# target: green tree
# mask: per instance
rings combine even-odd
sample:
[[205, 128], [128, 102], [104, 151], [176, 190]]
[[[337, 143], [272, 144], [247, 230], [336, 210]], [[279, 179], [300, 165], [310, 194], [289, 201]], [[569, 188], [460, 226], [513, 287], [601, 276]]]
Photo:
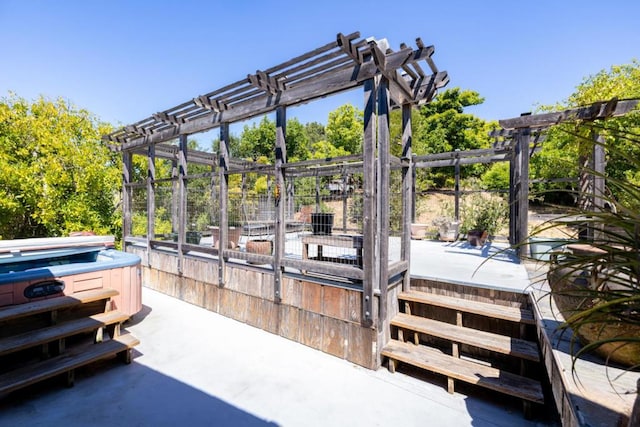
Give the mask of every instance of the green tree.
[[326, 140], [326, 136], [325, 127], [321, 123], [315, 122], [309, 122], [304, 125], [309, 145], [313, 144], [322, 140]]
[[[568, 125], [560, 125], [550, 130], [541, 153], [532, 158], [532, 176], [544, 179], [577, 177], [580, 165], [578, 159], [588, 155], [593, 146], [589, 142], [595, 131], [603, 136], [608, 150], [607, 158], [606, 175], [612, 179], [633, 181], [639, 173], [634, 159], [640, 158], [640, 146], [636, 143], [640, 133], [640, 115], [636, 112], [624, 116], [591, 123], [586, 123], [582, 126]], [[583, 80], [565, 102], [552, 106], [541, 107], [545, 110], [563, 110], [614, 98], [622, 99], [640, 98], [640, 62], [634, 60], [628, 64], [612, 66], [609, 70], [603, 70]], [[547, 190], [557, 188], [566, 189], [566, 184], [548, 184], [539, 186], [539, 190]], [[612, 189], [614, 196], [623, 198], [625, 194]]]
[[100, 234], [120, 234], [121, 215], [116, 206], [121, 182], [121, 165], [119, 156], [108, 149], [100, 140], [101, 135], [111, 131], [108, 126], [100, 122], [86, 110], [78, 110], [61, 99], [52, 101], [41, 98], [31, 103], [12, 94], [0, 101], [0, 235], [4, 238], [15, 238], [61, 236], [73, 231], [90, 230]]
[[350, 104], [346, 104], [330, 112], [328, 118], [328, 122], [326, 128], [326, 137], [327, 141], [337, 148], [342, 149], [349, 154], [357, 154], [362, 152], [362, 147], [364, 131], [364, 119], [363, 111], [358, 109]]

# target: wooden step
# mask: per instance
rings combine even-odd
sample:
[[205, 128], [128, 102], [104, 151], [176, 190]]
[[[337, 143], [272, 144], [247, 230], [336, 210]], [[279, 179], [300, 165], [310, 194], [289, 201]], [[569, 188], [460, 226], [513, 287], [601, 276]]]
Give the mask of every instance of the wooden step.
[[118, 295], [118, 291], [108, 288], [103, 288], [77, 292], [71, 295], [35, 301], [23, 304], [14, 305], [0, 308], [0, 322], [6, 321], [37, 314], [76, 306], [83, 304], [101, 300], [105, 300]]
[[93, 331], [106, 326], [123, 322], [129, 318], [129, 316], [118, 311], [109, 311], [111, 312], [101, 313], [88, 317], [73, 320], [48, 327], [0, 339], [0, 356], [6, 354], [28, 348], [47, 343], [59, 339], [81, 333]]
[[0, 394], [7, 393], [55, 376], [69, 372], [76, 368], [86, 365], [95, 361], [107, 358], [123, 352], [127, 352], [133, 347], [139, 344], [139, 340], [129, 334], [124, 334], [113, 339], [99, 343], [75, 347], [56, 357], [49, 359], [14, 370], [0, 376]]
[[461, 343], [536, 362], [540, 362], [539, 352], [536, 343], [520, 339], [505, 336], [434, 320], [402, 313], [400, 313], [392, 319], [391, 324], [394, 326], [446, 339], [456, 343]]
[[515, 322], [535, 325], [535, 319], [531, 310], [481, 302], [449, 296], [417, 291], [402, 292], [397, 296], [400, 300], [432, 305], [484, 316], [494, 318]]
[[423, 346], [392, 340], [383, 348], [382, 355], [390, 359], [408, 364], [452, 378], [474, 384], [529, 401], [541, 404], [545, 403], [541, 384], [534, 380], [487, 366], [453, 357], [442, 353], [440, 351]]

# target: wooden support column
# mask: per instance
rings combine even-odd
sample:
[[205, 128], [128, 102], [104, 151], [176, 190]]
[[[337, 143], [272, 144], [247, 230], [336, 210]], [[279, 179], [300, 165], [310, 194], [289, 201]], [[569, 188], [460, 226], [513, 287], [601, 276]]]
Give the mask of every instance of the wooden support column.
[[179, 142], [178, 160], [179, 168], [179, 177], [178, 181], [179, 185], [179, 207], [178, 214], [179, 218], [178, 227], [178, 272], [181, 276], [182, 273], [184, 257], [183, 250], [183, 246], [185, 239], [186, 223], [187, 201], [187, 182], [186, 178], [187, 172], [187, 160], [188, 156], [187, 135], [180, 135]]
[[378, 188], [376, 201], [378, 213], [378, 221], [378, 286], [380, 290], [379, 325], [384, 325], [387, 317], [387, 298], [389, 278], [389, 234], [390, 206], [391, 202], [389, 189], [390, 183], [390, 117], [389, 80], [385, 77], [381, 77], [378, 89], [377, 145], [378, 159], [378, 177], [377, 182]]
[[[514, 148], [511, 153], [509, 161], [509, 242], [512, 246], [517, 244], [516, 228], [518, 212], [518, 207], [517, 190], [516, 185], [518, 180], [520, 164], [517, 160], [519, 148], [515, 139]], [[516, 134], [514, 138], [518, 135]]]
[[[593, 140], [594, 142], [592, 155], [593, 159], [592, 184], [592, 207], [595, 212], [600, 212], [604, 210], [605, 200], [605, 175], [606, 161], [604, 144], [605, 142], [604, 137], [600, 134], [594, 131]], [[603, 226], [591, 231], [594, 239], [601, 239], [603, 236]]]
[[285, 107], [279, 107], [276, 111], [276, 132], [275, 155], [275, 187], [274, 191], [275, 209], [275, 230], [274, 253], [274, 262], [273, 266], [274, 276], [274, 298], [276, 302], [280, 302], [282, 297], [281, 293], [283, 268], [282, 261], [284, 257], [286, 224], [285, 221], [285, 210], [287, 195], [285, 189], [285, 185], [284, 166], [286, 162], [286, 111]]
[[363, 282], [362, 305], [362, 326], [373, 327], [373, 301], [374, 271], [376, 259], [375, 254], [375, 230], [376, 219], [375, 192], [376, 181], [375, 172], [375, 131], [376, 85], [374, 79], [370, 79], [364, 82], [364, 101], [365, 105], [364, 120], [363, 163], [363, 238]]
[[172, 169], [171, 173], [172, 181], [172, 194], [171, 215], [171, 219], [172, 233], [178, 233], [179, 215], [179, 169], [177, 160], [172, 160]]
[[147, 148], [147, 154], [148, 166], [146, 187], [147, 193], [147, 264], [150, 265], [151, 253], [151, 242], [155, 237], [155, 181], [156, 177], [155, 164], [155, 144], [150, 144]]
[[132, 153], [124, 150], [122, 154], [123, 164], [123, 238], [131, 236], [132, 226], [132, 214], [131, 210], [132, 206], [132, 190], [131, 183], [133, 170], [132, 165]]
[[518, 211], [516, 229], [516, 236], [518, 245], [518, 255], [524, 258], [528, 253], [528, 245], [522, 244], [528, 233], [528, 211], [529, 181], [529, 156], [530, 134], [530, 128], [524, 128], [518, 131], [517, 139], [519, 168], [520, 173], [516, 185], [518, 192], [517, 196], [518, 204]]
[[460, 206], [460, 150], [456, 148], [455, 153], [455, 182], [454, 187], [455, 197], [454, 212], [455, 220], [459, 222], [460, 214], [459, 216]]
[[229, 123], [223, 123], [220, 127], [220, 139], [219, 146], [220, 150], [219, 161], [219, 225], [218, 260], [218, 274], [219, 286], [225, 286], [226, 266], [226, 260], [224, 256], [224, 252], [228, 247], [228, 211], [228, 183], [229, 153]]
[[410, 272], [411, 234], [411, 224], [415, 210], [413, 204], [412, 189], [414, 188], [413, 173], [412, 150], [412, 124], [411, 120], [412, 106], [409, 104], [403, 104], [402, 111], [402, 160], [407, 163], [403, 165], [402, 174], [402, 182], [403, 224], [401, 254], [401, 260], [408, 261], [409, 266], [403, 277], [403, 291], [408, 291], [410, 288]]

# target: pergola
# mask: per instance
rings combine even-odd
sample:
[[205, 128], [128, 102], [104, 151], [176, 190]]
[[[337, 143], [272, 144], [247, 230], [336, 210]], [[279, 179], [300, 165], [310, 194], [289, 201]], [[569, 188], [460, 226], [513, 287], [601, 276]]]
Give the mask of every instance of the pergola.
[[[229, 218], [227, 212], [229, 174], [256, 171], [271, 175], [275, 182], [275, 221], [273, 257], [268, 259], [273, 268], [273, 290], [275, 301], [282, 296], [282, 276], [286, 267], [332, 274], [362, 281], [362, 326], [371, 326], [374, 322], [374, 292], [384, 302], [391, 278], [400, 278], [408, 286], [408, 276], [410, 245], [411, 197], [403, 197], [402, 260], [390, 265], [388, 253], [389, 201], [389, 176], [392, 167], [401, 169], [403, 194], [409, 195], [412, 187], [411, 160], [411, 107], [431, 101], [438, 88], [448, 84], [447, 72], [439, 71], [432, 59], [434, 48], [417, 39], [415, 49], [402, 44], [398, 50], [392, 50], [385, 39], [362, 38], [358, 32], [347, 35], [339, 34], [334, 41], [276, 66], [249, 75], [236, 82], [194, 98], [107, 135], [103, 138], [124, 156], [124, 217], [123, 232], [125, 245], [138, 242], [131, 238], [131, 212], [132, 190], [144, 184], [132, 182], [132, 156], [136, 154], [148, 157], [148, 176], [146, 181], [148, 222], [146, 237], [147, 251], [154, 247], [155, 158], [170, 159], [176, 167], [175, 183], [177, 187], [179, 227], [176, 246], [178, 258], [178, 274], [183, 270], [183, 253], [197, 249], [185, 242], [187, 161], [208, 165], [218, 174], [221, 249], [206, 249], [218, 256], [218, 281], [224, 285], [227, 259], [231, 256], [248, 260], [249, 255], [226, 249]], [[287, 180], [296, 176], [304, 176], [314, 164], [323, 166], [325, 175], [342, 171], [346, 167], [357, 168], [363, 175], [362, 269], [339, 265], [326, 266], [316, 262], [285, 258], [285, 207], [287, 203]], [[344, 158], [293, 163], [287, 162], [286, 115], [288, 107], [356, 88], [362, 88], [364, 95], [364, 141], [361, 155]], [[274, 111], [276, 116], [275, 164], [267, 166], [232, 158], [229, 153], [229, 124], [259, 116]], [[187, 139], [189, 135], [214, 129], [219, 128], [219, 152], [214, 154], [187, 150]], [[399, 159], [390, 155], [389, 111], [401, 107], [403, 118], [402, 155]], [[378, 312], [380, 319], [386, 318], [386, 303], [381, 303]], [[168, 142], [178, 139], [178, 144], [173, 145]]]

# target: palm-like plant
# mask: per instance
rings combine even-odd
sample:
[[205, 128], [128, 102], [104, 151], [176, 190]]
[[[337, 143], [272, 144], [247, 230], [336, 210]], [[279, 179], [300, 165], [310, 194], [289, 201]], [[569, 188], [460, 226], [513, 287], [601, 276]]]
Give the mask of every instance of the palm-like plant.
[[[640, 169], [640, 159], [632, 158], [635, 170], [630, 171], [624, 178], [611, 177], [595, 171], [588, 171], [593, 177], [606, 178], [607, 185], [617, 197], [609, 195], [599, 195], [610, 208], [597, 210], [593, 208], [577, 209], [567, 214], [561, 221], [547, 222], [533, 232], [532, 236], [539, 235], [552, 228], [566, 225], [580, 229], [589, 229], [593, 232], [591, 237], [581, 236], [576, 245], [569, 245], [572, 251], [553, 255], [550, 260], [548, 277], [553, 298], [565, 318], [563, 329], [571, 328], [584, 344], [580, 349], [572, 345], [572, 353], [575, 359], [587, 352], [595, 351], [610, 361], [624, 364], [633, 368], [640, 367], [640, 188], [629, 178]], [[572, 133], [587, 147], [599, 143], [577, 131]], [[640, 135], [618, 134], [617, 137], [640, 146]], [[615, 154], [616, 145], [603, 143], [610, 154]]]

